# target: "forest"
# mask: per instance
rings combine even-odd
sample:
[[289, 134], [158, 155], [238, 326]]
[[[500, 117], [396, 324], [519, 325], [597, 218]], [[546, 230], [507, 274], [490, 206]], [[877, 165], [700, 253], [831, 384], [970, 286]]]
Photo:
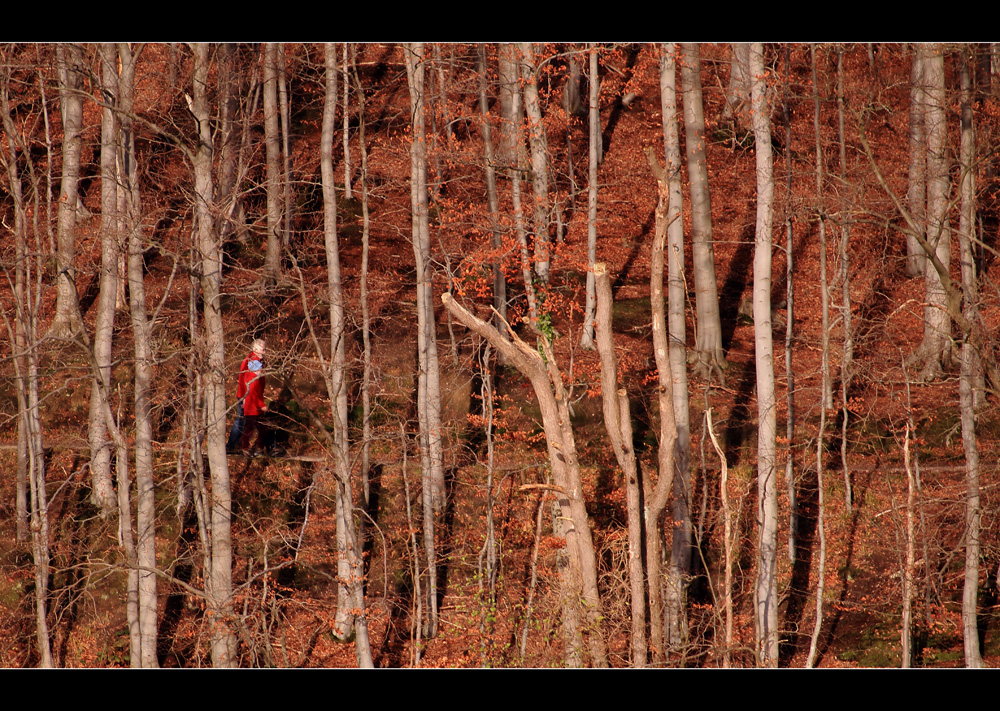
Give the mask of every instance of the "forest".
[[977, 43], [373, 43], [80, 43], [0, 45], [0, 636], [0, 667], [289, 667], [674, 667], [982, 667], [1000, 664], [1000, 550], [995, 482], [1000, 428], [1000, 289], [1000, 45]]

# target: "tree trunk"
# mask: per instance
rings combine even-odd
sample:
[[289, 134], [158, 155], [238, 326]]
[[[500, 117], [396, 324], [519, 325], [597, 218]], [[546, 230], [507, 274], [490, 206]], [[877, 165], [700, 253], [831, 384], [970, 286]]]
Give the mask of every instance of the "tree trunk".
[[596, 259], [597, 225], [597, 205], [598, 201], [597, 180], [601, 126], [599, 103], [598, 59], [596, 45], [591, 42], [590, 49], [589, 133], [588, 216], [588, 269], [586, 285], [586, 300], [584, 321], [581, 339], [581, 348], [589, 350], [594, 348], [594, 311], [596, 303], [594, 267]]
[[263, 50], [263, 63], [264, 113], [266, 156], [267, 233], [264, 272], [265, 283], [274, 284], [280, 276], [281, 252], [283, 238], [280, 155], [278, 91], [277, 43], [265, 43]]
[[630, 612], [632, 665], [637, 668], [646, 667], [646, 640], [645, 589], [642, 560], [642, 522], [639, 474], [637, 469], [629, 404], [626, 391], [617, 387], [618, 372], [612, 328], [612, 295], [610, 278], [605, 263], [594, 264], [597, 295], [596, 342], [601, 364], [601, 388], [605, 426], [618, 462], [623, 472], [626, 495], [628, 528], [628, 568], [631, 596]]
[[[962, 339], [959, 391], [962, 438], [966, 457], [965, 566], [962, 613], [964, 647], [966, 668], [979, 668], [983, 666], [979, 642], [978, 612], [979, 570], [981, 523], [979, 468], [979, 455], [976, 429], [974, 385], [980, 368], [978, 355], [967, 337]], [[959, 236], [962, 282], [964, 294], [964, 315], [970, 322], [979, 323], [976, 267], [972, 250], [972, 238], [975, 227], [975, 191], [974, 180], [975, 142], [967, 48], [959, 57], [961, 89], [960, 195], [961, 203]]]
[[204, 42], [192, 47], [194, 53], [192, 110], [198, 133], [198, 146], [194, 156], [196, 240], [201, 263], [201, 287], [203, 304], [207, 368], [204, 377], [206, 435], [205, 442], [211, 477], [211, 569], [205, 572], [209, 622], [211, 631], [211, 658], [214, 667], [233, 667], [237, 665], [235, 636], [231, 629], [232, 601], [232, 561], [230, 480], [226, 451], [226, 410], [224, 334], [221, 303], [222, 255], [214, 228], [212, 174], [213, 147], [208, 100], [209, 48]]
[[578, 596], [572, 601], [582, 607], [580, 616], [588, 632], [588, 646], [592, 665], [596, 667], [608, 666], [606, 646], [600, 628], [601, 600], [597, 583], [597, 566], [591, 530], [583, 496], [582, 480], [562, 376], [555, 364], [554, 354], [545, 336], [539, 337], [539, 348], [532, 349], [511, 332], [512, 341], [504, 337], [491, 325], [475, 316], [454, 300], [450, 294], [446, 293], [441, 296], [444, 306], [465, 326], [485, 339], [496, 349], [504, 351], [510, 362], [529, 380], [538, 399], [553, 477], [558, 491], [559, 517], [566, 526], [565, 534], [569, 565], [563, 577], [563, 592], [578, 590]]
[[[88, 437], [91, 455], [91, 501], [101, 512], [102, 516], [109, 516], [116, 509], [116, 499], [111, 480], [111, 446], [105, 421], [102, 394], [107, 392], [110, 386], [112, 343], [118, 276], [118, 256], [120, 240], [118, 229], [118, 176], [116, 166], [118, 142], [117, 121], [113, 106], [107, 106], [102, 110], [101, 159], [101, 259], [100, 286], [93, 343], [93, 355], [99, 370], [91, 386]], [[116, 65], [117, 52], [114, 44], [102, 44], [101, 48], [102, 92], [105, 101], [113, 105], [118, 102], [118, 77]], [[96, 382], [98, 376], [103, 384]]]
[[746, 131], [746, 122], [749, 115], [750, 97], [749, 43], [732, 43], [731, 48], [731, 66], [729, 83], [726, 90], [726, 100], [722, 114], [722, 121], [730, 123], [733, 134], [734, 144], [742, 138], [742, 134]]
[[[75, 233], [79, 200], [79, 187], [82, 140], [83, 94], [81, 90], [81, 78], [87, 70], [85, 66], [81, 48], [75, 44], [57, 44], [56, 50], [61, 110], [63, 125], [62, 172], [58, 213], [56, 266], [58, 271], [56, 280], [57, 286], [56, 313], [49, 329], [49, 335], [59, 338], [71, 338], [82, 326], [81, 316], [78, 312], [75, 277]], [[104, 484], [94, 489], [105, 492]]]
[[535, 272], [539, 280], [544, 283], [548, 282], [550, 268], [549, 237], [548, 154], [546, 131], [543, 123], [539, 100], [537, 70], [535, 65], [533, 44], [529, 42], [519, 44], [522, 65], [524, 107], [528, 120], [528, 135], [530, 148], [532, 181], [534, 198], [533, 207], [533, 223]]
[[684, 110], [685, 143], [690, 184], [692, 224], [692, 250], [697, 314], [695, 351], [697, 355], [696, 374], [700, 377], [722, 379], [724, 370], [728, 367], [722, 347], [722, 334], [714, 259], [710, 194], [709, 190], [699, 48], [697, 44], [685, 43], [682, 47], [681, 75]]
[[424, 545], [427, 562], [427, 614], [424, 633], [428, 639], [437, 634], [437, 569], [435, 547], [435, 514], [444, 508], [444, 479], [441, 443], [439, 366], [433, 300], [433, 268], [430, 245], [427, 182], [427, 149], [425, 125], [425, 76], [424, 43], [416, 43], [404, 47], [413, 123], [410, 152], [411, 176], [412, 240], [416, 267], [418, 330], [418, 412], [422, 469], [423, 473]]
[[[914, 220], [921, 230], [921, 234], [926, 235], [925, 215], [926, 211], [926, 166], [927, 152], [925, 134], [925, 101], [926, 89], [923, 70], [923, 53], [918, 46], [914, 46], [911, 67], [909, 125], [909, 157], [907, 203], [908, 209]], [[926, 269], [926, 256], [916, 236], [907, 234], [907, 257], [906, 266], [907, 274], [912, 277], [923, 275]]]
[[329, 42], [325, 47], [326, 73], [326, 89], [320, 157], [324, 200], [324, 228], [328, 289], [330, 298], [331, 348], [330, 374], [328, 378], [329, 394], [335, 422], [333, 437], [334, 441], [335, 473], [338, 482], [336, 499], [339, 584], [335, 634], [345, 639], [353, 628], [356, 633], [356, 654], [359, 667], [373, 667], [369, 640], [364, 595], [364, 572], [361, 560], [360, 541], [355, 523], [348, 434], [349, 420], [346, 351], [346, 326], [336, 218], [337, 207], [332, 152], [337, 103], [337, 66], [335, 45]]
[[[921, 45], [926, 93], [925, 132], [927, 152], [927, 222], [926, 241], [946, 271], [950, 263], [950, 240], [951, 232], [948, 214], [949, 184], [947, 148], [947, 123], [945, 107], [944, 50], [938, 45]], [[942, 376], [945, 368], [951, 361], [951, 324], [948, 312], [948, 298], [942, 276], [928, 258], [925, 270], [924, 339], [909, 358], [908, 364], [923, 364], [918, 379], [923, 382], [930, 382]]]
[[770, 297], [771, 287], [771, 262], [774, 183], [771, 148], [770, 112], [767, 104], [763, 49], [761, 43], [752, 43], [750, 50], [750, 66], [752, 79], [752, 114], [756, 157], [757, 209], [754, 256], [753, 306], [757, 392], [758, 430], [757, 460], [759, 537], [755, 599], [758, 655], [760, 666], [777, 666], [778, 658], [777, 519], [776, 458], [776, 410]]

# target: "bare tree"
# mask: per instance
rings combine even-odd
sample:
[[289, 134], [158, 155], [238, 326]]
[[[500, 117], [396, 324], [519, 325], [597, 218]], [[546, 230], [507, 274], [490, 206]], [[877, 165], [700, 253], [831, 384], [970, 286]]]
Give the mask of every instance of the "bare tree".
[[751, 116], [753, 120], [756, 159], [757, 205], [754, 258], [753, 312], [754, 320], [758, 426], [757, 463], [759, 536], [755, 598], [758, 655], [760, 666], [776, 666], [778, 661], [777, 519], [776, 456], [776, 415], [771, 310], [771, 263], [774, 183], [772, 159], [770, 117], [767, 97], [762, 43], [752, 43], [750, 50], [750, 71], [753, 79]]
[[76, 309], [75, 234], [78, 207], [80, 199], [78, 190], [79, 186], [82, 139], [83, 95], [81, 84], [86, 71], [81, 46], [74, 44], [57, 44], [56, 49], [56, 60], [59, 78], [59, 90], [63, 131], [63, 162], [58, 213], [56, 265], [58, 270], [56, 313], [49, 329], [49, 335], [61, 338], [70, 337], [80, 329], [82, 324], [80, 316]]
[[279, 164], [281, 153], [279, 123], [278, 88], [278, 48], [276, 43], [265, 43], [263, 47], [263, 60], [264, 72], [263, 77], [266, 160], [267, 228], [266, 253], [264, 271], [265, 282], [273, 284], [277, 280], [280, 274], [281, 249], [283, 240], [281, 182], [282, 171]]
[[548, 282], [550, 263], [548, 161], [548, 145], [539, 102], [537, 68], [535, 63], [533, 43], [527, 42], [519, 43], [519, 49], [523, 81], [523, 105], [528, 121], [528, 136], [530, 148], [533, 195], [533, 222], [535, 273], [541, 282]]
[[682, 45], [681, 75], [684, 111], [685, 142], [691, 199], [692, 231], [692, 249], [697, 315], [695, 352], [697, 356], [695, 371], [699, 377], [715, 377], [721, 380], [727, 365], [722, 346], [722, 335], [714, 257], [710, 195], [708, 179], [704, 114], [700, 71], [700, 52], [697, 44], [686, 43]]
[[236, 638], [230, 627], [232, 610], [232, 576], [231, 499], [229, 471], [226, 453], [226, 412], [224, 335], [221, 298], [222, 260], [220, 244], [214, 228], [212, 174], [213, 146], [208, 98], [209, 48], [204, 42], [192, 46], [194, 56], [191, 110], [194, 116], [198, 142], [193, 157], [195, 192], [196, 247], [200, 260], [207, 368], [203, 378], [206, 428], [205, 445], [211, 475], [210, 536], [210, 568], [205, 574], [209, 621], [211, 633], [211, 658], [214, 667], [236, 667]]
[[[979, 642], [978, 609], [979, 575], [979, 562], [981, 551], [981, 522], [979, 456], [976, 427], [974, 387], [981, 368], [979, 355], [966, 336], [962, 339], [959, 389], [962, 438], [966, 458], [965, 569], [963, 590], [962, 621], [966, 668], [979, 668], [983, 666]], [[974, 173], [976, 140], [972, 109], [968, 49], [967, 44], [958, 58], [961, 87], [960, 188], [960, 203], [959, 237], [962, 284], [964, 295], [963, 314], [970, 322], [979, 323], [976, 265], [973, 256], [972, 245], [975, 226], [975, 196]]]
[[[911, 68], [909, 125], [909, 154], [907, 207], [915, 222], [921, 227], [922, 235], [926, 233], [924, 216], [926, 211], [926, 166], [927, 152], [925, 136], [925, 100], [926, 88], [924, 83], [923, 62], [923, 52], [915, 45], [912, 53]], [[926, 256], [915, 235], [907, 235], [907, 273], [910, 277], [924, 275], [926, 268]]]
[[594, 312], [596, 301], [594, 267], [596, 259], [598, 190], [597, 185], [597, 176], [599, 160], [599, 149], [601, 142], [601, 125], [599, 103], [598, 59], [596, 45], [592, 42], [589, 47], [590, 61], [589, 122], [588, 196], [588, 269], [586, 285], [586, 304], [580, 346], [585, 349], [592, 349], [594, 345]]
[[[364, 576], [358, 532], [354, 520], [353, 492], [349, 454], [350, 444], [348, 434], [348, 396], [346, 350], [346, 326], [336, 218], [337, 207], [332, 154], [337, 103], [337, 63], [335, 44], [327, 43], [325, 47], [326, 84], [321, 145], [321, 166], [324, 202], [324, 233], [327, 264], [327, 280], [330, 297], [331, 355], [327, 379], [328, 394], [334, 414], [333, 451], [337, 484], [336, 504], [339, 584], [335, 633], [344, 639], [353, 627], [356, 633], [356, 654], [359, 667], [373, 667], [369, 641], [364, 596]], [[317, 352], [322, 360], [322, 351], [317, 345]]]
[[[927, 218], [926, 243], [933, 251], [937, 262], [947, 271], [950, 261], [951, 249], [950, 244], [951, 229], [948, 214], [949, 183], [947, 151], [947, 129], [945, 105], [944, 50], [938, 45], [920, 45], [926, 91], [925, 121], [927, 188]], [[948, 311], [948, 297], [942, 276], [937, 267], [928, 258], [925, 270], [924, 336], [921, 343], [908, 359], [908, 365], [923, 364], [918, 379], [925, 382], [938, 379], [951, 359], [950, 321]]]
[[412, 240], [417, 274], [418, 352], [418, 411], [421, 458], [423, 473], [424, 541], [427, 564], [428, 585], [426, 590], [428, 609], [424, 634], [429, 638], [437, 634], [437, 569], [434, 536], [435, 512], [443, 509], [445, 492], [442, 454], [440, 381], [435, 319], [433, 305], [433, 268], [430, 245], [427, 182], [427, 140], [425, 126], [425, 99], [424, 80], [426, 68], [423, 43], [415, 43], [404, 47], [410, 98], [413, 133], [410, 146], [411, 180]]
[[601, 363], [601, 389], [605, 427], [625, 480], [628, 538], [628, 569], [631, 595], [630, 616], [632, 622], [631, 633], [632, 666], [639, 668], [646, 666], [645, 601], [645, 590], [642, 555], [643, 541], [639, 474], [633, 444], [633, 433], [628, 396], [624, 388], [619, 389], [617, 384], [618, 372], [612, 328], [612, 295], [610, 278], [605, 263], [599, 262], [594, 265], [597, 292], [596, 343]]

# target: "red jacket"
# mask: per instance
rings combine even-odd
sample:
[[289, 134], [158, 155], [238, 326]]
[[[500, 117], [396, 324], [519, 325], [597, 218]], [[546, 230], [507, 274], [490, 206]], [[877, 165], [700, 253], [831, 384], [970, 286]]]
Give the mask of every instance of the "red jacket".
[[[237, 397], [243, 399], [243, 413], [247, 416], [255, 416], [263, 413], [265, 405], [264, 396], [265, 377], [260, 366], [259, 356], [251, 352], [241, 364], [237, 393]], [[252, 370], [251, 362], [258, 367]]]

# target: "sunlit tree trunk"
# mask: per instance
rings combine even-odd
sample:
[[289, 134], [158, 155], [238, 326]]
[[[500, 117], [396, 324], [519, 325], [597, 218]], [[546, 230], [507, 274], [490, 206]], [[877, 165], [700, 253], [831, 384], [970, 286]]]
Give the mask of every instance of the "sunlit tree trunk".
[[722, 379], [722, 373], [727, 367], [722, 345], [722, 335], [714, 257], [711, 208], [708, 178], [704, 114], [700, 70], [700, 52], [697, 44], [685, 42], [682, 46], [681, 74], [687, 162], [690, 185], [692, 225], [692, 251], [697, 314], [695, 351], [697, 355], [696, 373], [701, 377]]
[[[583, 494], [582, 480], [568, 406], [568, 396], [551, 345], [543, 334], [538, 333], [538, 345], [533, 349], [511, 332], [511, 340], [501, 335], [495, 327], [472, 314], [452, 298], [451, 294], [446, 293], [441, 296], [444, 305], [463, 325], [487, 340], [494, 347], [505, 352], [509, 361], [529, 380], [538, 399], [553, 477], [558, 495], [559, 518], [564, 525], [568, 565], [560, 574], [564, 601], [580, 608], [579, 617], [586, 631], [591, 664], [596, 667], [608, 667], [606, 644], [600, 626], [602, 605], [597, 580], [597, 566], [593, 540]], [[567, 639], [567, 664], [581, 659], [571, 639]], [[522, 269], [530, 274], [530, 268], [522, 256]], [[575, 598], [566, 596], [567, 591], [576, 591]]]
[[819, 247], [819, 272], [821, 311], [821, 353], [820, 416], [816, 442], [817, 494], [817, 515], [816, 524], [819, 542], [816, 595], [816, 614], [806, 664], [806, 668], [812, 668], [815, 663], [823, 616], [823, 598], [825, 586], [826, 542], [824, 460], [827, 410], [832, 406], [829, 401], [831, 391], [829, 357], [829, 291], [827, 274], [826, 223], [825, 207], [823, 203], [824, 163], [820, 129], [820, 100], [817, 73], [816, 47], [814, 43], [811, 47], [812, 78], [814, 93], [814, 121], [816, 168], [816, 198], [819, 206], [818, 225]]
[[[843, 351], [841, 359], [841, 458], [845, 490], [845, 503], [847, 510], [851, 511], [853, 503], [853, 494], [851, 476], [847, 454], [849, 445], [848, 432], [850, 421], [849, 404], [854, 355], [854, 338], [852, 314], [850, 256], [849, 247], [851, 223], [849, 215], [846, 219], [842, 218], [840, 229], [841, 236], [839, 249], [840, 259], [840, 276], [842, 296], [842, 307]], [[845, 113], [844, 73], [843, 68], [843, 47], [838, 45], [837, 86], [838, 128], [839, 138], [840, 178], [846, 185], [847, 175], [846, 133], [844, 125]], [[789, 306], [789, 321], [791, 321], [791, 311]]]
[[283, 237], [281, 180], [280, 153], [280, 132], [279, 128], [277, 43], [265, 43], [263, 49], [263, 60], [264, 72], [263, 79], [264, 99], [263, 103], [265, 131], [266, 157], [267, 238], [264, 271], [265, 281], [272, 284], [277, 280], [280, 274], [281, 250]]
[[529, 42], [519, 43], [520, 60], [522, 65], [524, 108], [528, 121], [528, 139], [530, 148], [533, 195], [533, 222], [535, 273], [540, 281], [547, 282], [549, 277], [550, 261], [548, 173], [548, 150], [546, 132], [542, 119], [538, 93], [538, 81], [533, 44]]
[[427, 614], [424, 633], [427, 638], [436, 636], [438, 623], [437, 604], [437, 568], [434, 538], [435, 513], [444, 507], [444, 481], [441, 442], [440, 415], [441, 402], [436, 327], [432, 300], [433, 282], [433, 268], [430, 245], [427, 182], [427, 144], [425, 126], [425, 63], [423, 42], [403, 47], [409, 88], [413, 132], [410, 145], [411, 181], [412, 240], [416, 265], [418, 330], [418, 409], [423, 477], [424, 545], [427, 562]]
[[[925, 96], [926, 90], [923, 71], [923, 53], [919, 46], [914, 45], [912, 53], [910, 88], [909, 131], [909, 154], [907, 206], [914, 221], [925, 235], [926, 191], [926, 168], [927, 150], [925, 136]], [[910, 277], [923, 275], [926, 268], [926, 256], [922, 247], [914, 235], [907, 235], [907, 273]]]
[[586, 286], [586, 300], [581, 342], [581, 348], [592, 349], [594, 345], [594, 311], [596, 304], [594, 266], [596, 259], [597, 225], [597, 206], [598, 202], [597, 179], [599, 156], [599, 148], [601, 141], [601, 125], [599, 105], [599, 92], [598, 59], [596, 45], [591, 42], [589, 50], [590, 55], [589, 112], [588, 231], [588, 268]]
[[[56, 277], [57, 293], [56, 312], [48, 334], [60, 338], [70, 337], [81, 328], [81, 317], [77, 310], [75, 258], [75, 234], [79, 201], [79, 187], [82, 140], [83, 101], [82, 82], [86, 69], [81, 48], [75, 44], [57, 44], [56, 49], [56, 60], [59, 78], [59, 91], [63, 128], [62, 171], [58, 212], [56, 266], [58, 271]], [[94, 486], [96, 491], [105, 492], [111, 485], [102, 483]]]
[[359, 667], [373, 667], [365, 609], [363, 578], [364, 574], [358, 533], [354, 518], [353, 491], [349, 456], [347, 367], [346, 358], [346, 327], [336, 219], [337, 206], [332, 155], [337, 103], [337, 61], [335, 44], [329, 43], [325, 45], [326, 85], [320, 155], [324, 202], [324, 232], [327, 263], [328, 292], [330, 296], [331, 356], [329, 395], [334, 414], [335, 472], [337, 480], [337, 498], [336, 502], [339, 582], [337, 615], [335, 633], [345, 638], [353, 627], [356, 634], [356, 654]]
[[[976, 428], [974, 386], [980, 366], [978, 355], [967, 337], [962, 340], [959, 389], [962, 438], [966, 458], [965, 565], [962, 612], [965, 663], [967, 668], [979, 668], [983, 666], [979, 642], [978, 612], [979, 572], [981, 525], [979, 470], [979, 455]], [[961, 88], [960, 194], [961, 205], [959, 231], [960, 254], [965, 316], [970, 322], [979, 323], [976, 268], [972, 248], [972, 237], [975, 226], [975, 132], [972, 109], [968, 49], [968, 44], [958, 59]]]
[[[948, 215], [949, 183], [947, 148], [947, 123], [945, 107], [945, 88], [943, 48], [936, 45], [920, 45], [926, 91], [925, 132], [927, 155], [926, 161], [927, 183], [927, 224], [926, 241], [946, 271], [950, 263], [950, 249], [951, 229]], [[948, 299], [941, 274], [928, 258], [925, 269], [924, 339], [908, 360], [908, 364], [923, 364], [918, 380], [926, 382], [938, 379], [951, 359], [951, 324], [948, 312]]]
[[293, 190], [292, 179], [290, 123], [290, 104], [288, 84], [286, 75], [287, 70], [286, 47], [285, 43], [279, 43], [277, 54], [278, 65], [277, 70], [279, 107], [283, 164], [282, 169], [282, 194], [284, 206], [283, 215], [283, 226], [281, 244], [283, 250], [288, 250], [290, 243], [294, 219], [293, 208]]
[[211, 481], [211, 569], [205, 573], [209, 623], [211, 632], [211, 658], [214, 667], [233, 667], [237, 665], [235, 636], [230, 626], [232, 611], [232, 559], [230, 478], [226, 453], [226, 411], [224, 334], [221, 303], [222, 257], [213, 219], [212, 157], [213, 149], [208, 97], [209, 63], [209, 46], [203, 42], [192, 47], [194, 53], [192, 107], [198, 133], [197, 149], [194, 155], [196, 242], [200, 259], [207, 367], [204, 377], [204, 394], [206, 426], [205, 448], [209, 462]]
[[102, 384], [94, 380], [91, 385], [88, 437], [91, 454], [91, 499], [105, 517], [116, 509], [116, 500], [111, 481], [111, 443], [108, 437], [102, 398], [110, 387], [112, 339], [118, 278], [118, 257], [120, 238], [118, 230], [118, 178], [116, 164], [118, 134], [114, 106], [118, 99], [117, 51], [115, 44], [101, 44], [100, 55], [103, 100], [111, 105], [102, 110], [101, 158], [101, 255], [100, 286], [93, 343], [93, 354]]
[[128, 232], [128, 279], [135, 358], [134, 393], [135, 415], [135, 466], [137, 497], [136, 505], [139, 627], [141, 644], [140, 663], [143, 668], [157, 668], [157, 594], [155, 520], [155, 493], [153, 471], [153, 436], [152, 391], [154, 368], [154, 354], [152, 348], [152, 321], [147, 317], [143, 251], [144, 247], [141, 205], [135, 151], [132, 115], [134, 106], [136, 56], [127, 44], [121, 44], [118, 49], [121, 60], [120, 96], [121, 100], [121, 130], [120, 135], [122, 163], [119, 167], [119, 181], [128, 207], [125, 215], [120, 215]]
[[612, 294], [610, 278], [605, 263], [594, 264], [597, 296], [596, 342], [601, 364], [601, 389], [605, 427], [624, 477], [626, 496], [628, 542], [628, 570], [631, 596], [630, 602], [632, 666], [646, 667], [646, 640], [645, 589], [642, 558], [642, 515], [640, 509], [640, 484], [633, 442], [630, 407], [626, 390], [617, 388], [618, 370], [612, 328]]
[[750, 49], [750, 69], [752, 80], [752, 104], [751, 113], [754, 131], [756, 160], [757, 214], [755, 235], [753, 297], [758, 425], [757, 461], [759, 531], [755, 603], [759, 662], [761, 666], [776, 666], [778, 661], [777, 517], [776, 458], [776, 412], [770, 295], [771, 289], [771, 263], [774, 184], [771, 145], [770, 113], [766, 95], [766, 79], [763, 58], [763, 45], [754, 42]]

